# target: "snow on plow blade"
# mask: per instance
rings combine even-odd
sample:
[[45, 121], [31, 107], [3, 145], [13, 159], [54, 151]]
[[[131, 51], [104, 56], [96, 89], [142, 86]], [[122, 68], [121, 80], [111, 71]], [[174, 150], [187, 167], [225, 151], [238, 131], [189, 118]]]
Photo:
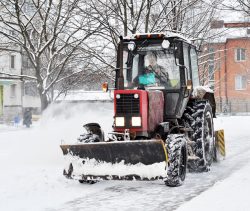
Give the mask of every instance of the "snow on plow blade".
[[64, 173], [66, 177], [81, 180], [96, 180], [100, 179], [111, 180], [153, 180], [163, 178], [167, 176], [167, 172], [166, 168], [167, 162], [167, 155], [164, 144], [162, 140], [142, 140], [138, 141], [126, 141], [108, 142], [88, 143], [72, 145], [60, 145], [67, 162], [67, 165]]

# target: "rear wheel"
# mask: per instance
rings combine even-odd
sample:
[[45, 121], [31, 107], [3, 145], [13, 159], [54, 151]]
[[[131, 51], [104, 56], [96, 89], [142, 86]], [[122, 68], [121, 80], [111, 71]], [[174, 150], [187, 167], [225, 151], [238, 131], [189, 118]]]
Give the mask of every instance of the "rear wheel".
[[167, 179], [165, 182], [166, 185], [172, 187], [180, 186], [183, 182], [184, 181], [186, 176], [187, 158], [187, 151], [186, 140], [185, 135], [181, 134], [170, 134], [167, 138], [166, 142], [166, 146], [168, 157], [168, 164]]
[[212, 163], [215, 155], [215, 144], [214, 131], [213, 118], [212, 109], [210, 105], [207, 101], [195, 101], [190, 103], [187, 107], [183, 116], [183, 118], [188, 126], [192, 128], [193, 131], [189, 133], [189, 137], [194, 144], [192, 144], [192, 151], [197, 158], [188, 162], [188, 168], [192, 171], [208, 171], [209, 167]]

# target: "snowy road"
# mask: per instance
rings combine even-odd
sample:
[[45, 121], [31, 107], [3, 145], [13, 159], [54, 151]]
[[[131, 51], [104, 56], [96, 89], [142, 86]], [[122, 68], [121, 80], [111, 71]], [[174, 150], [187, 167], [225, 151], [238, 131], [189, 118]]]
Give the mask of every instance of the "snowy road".
[[67, 180], [62, 175], [63, 163], [62, 154], [59, 148], [62, 139], [66, 143], [73, 142], [81, 132], [83, 123], [92, 121], [100, 122], [105, 131], [111, 130], [112, 120], [112, 105], [106, 104], [97, 105], [95, 104], [80, 106], [57, 106], [48, 111], [39, 125], [31, 129], [8, 130], [7, 128], [0, 130], [0, 164], [1, 168], [0, 181], [0, 210], [44, 210], [48, 211], [65, 210], [147, 210], [174, 210], [187, 201], [213, 186], [217, 182], [223, 180], [249, 163], [250, 157], [250, 132], [247, 125], [250, 120], [250, 117], [220, 117], [216, 119], [216, 127], [225, 129], [226, 146], [227, 156], [226, 160], [216, 164], [212, 167], [210, 172], [197, 174], [192, 173], [188, 173], [184, 185], [176, 188], [172, 188], [166, 187], [162, 181], [147, 182], [125, 181], [105, 181], [92, 185], [84, 184], [80, 184], [76, 181]]

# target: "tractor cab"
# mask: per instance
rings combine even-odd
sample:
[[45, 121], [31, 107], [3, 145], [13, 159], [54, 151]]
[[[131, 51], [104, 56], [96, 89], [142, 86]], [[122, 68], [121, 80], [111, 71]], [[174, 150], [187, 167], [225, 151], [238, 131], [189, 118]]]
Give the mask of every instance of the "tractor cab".
[[197, 61], [197, 55], [195, 47], [187, 40], [178, 35], [168, 36], [160, 33], [158, 34], [146, 34], [134, 35], [133, 37], [121, 39], [117, 67], [118, 67], [116, 89], [119, 90], [159, 90], [163, 92], [164, 98], [164, 121], [171, 119], [181, 118], [190, 96], [193, 86], [199, 86], [198, 68]]

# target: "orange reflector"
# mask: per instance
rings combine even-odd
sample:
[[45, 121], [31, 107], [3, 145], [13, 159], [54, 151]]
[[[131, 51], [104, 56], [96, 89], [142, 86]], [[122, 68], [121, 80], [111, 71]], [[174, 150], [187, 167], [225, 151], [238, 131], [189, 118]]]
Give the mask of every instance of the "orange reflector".
[[108, 90], [108, 83], [106, 82], [102, 84], [102, 88], [103, 92], [107, 92]]
[[155, 33], [148, 33], [144, 34], [136, 34], [135, 37], [137, 39], [150, 39], [159, 38], [163, 38], [164, 36], [164, 34], [160, 33], [161, 34]]

